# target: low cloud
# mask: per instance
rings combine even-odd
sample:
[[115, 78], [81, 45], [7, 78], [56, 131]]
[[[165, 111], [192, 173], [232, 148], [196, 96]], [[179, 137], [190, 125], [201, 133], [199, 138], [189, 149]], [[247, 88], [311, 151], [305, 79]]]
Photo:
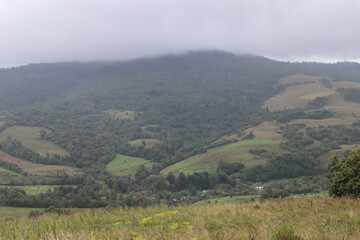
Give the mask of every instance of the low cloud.
[[85, 61], [97, 60], [131, 59], [140, 57], [182, 52], [190, 50], [218, 49], [239, 53], [245, 52], [285, 60], [360, 60], [360, 30], [360, 2], [355, 0], [342, 1], [328, 0], [272, 0], [226, 0], [222, 1], [208, 0], [154, 0], [150, 1], [136, 0], [53, 0], [18, 0], [0, 2], [0, 65], [16, 65], [37, 62], [47, 62], [77, 60]]

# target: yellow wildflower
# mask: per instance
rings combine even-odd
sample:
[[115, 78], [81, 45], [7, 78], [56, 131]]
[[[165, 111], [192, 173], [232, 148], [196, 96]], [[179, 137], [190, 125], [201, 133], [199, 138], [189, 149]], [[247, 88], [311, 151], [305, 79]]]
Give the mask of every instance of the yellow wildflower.
[[172, 224], [171, 224], [169, 228], [173, 230], [177, 229], [178, 227], [178, 223], [174, 223]]
[[141, 220], [141, 224], [144, 224], [148, 222], [148, 221], [152, 219], [152, 217], [146, 217], [148, 218], [144, 218]]
[[135, 240], [146, 240], [146, 238], [140, 237], [136, 237]]
[[118, 225], [122, 222], [116, 222], [112, 224], [115, 226]]
[[165, 213], [159, 213], [154, 215], [156, 216], [154, 217], [162, 217], [166, 215]]

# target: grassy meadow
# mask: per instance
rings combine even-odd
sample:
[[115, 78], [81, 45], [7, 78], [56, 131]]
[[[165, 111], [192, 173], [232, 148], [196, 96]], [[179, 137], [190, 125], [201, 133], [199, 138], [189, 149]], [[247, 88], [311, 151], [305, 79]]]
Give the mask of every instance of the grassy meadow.
[[[38, 164], [23, 160], [9, 155], [4, 152], [0, 151], [0, 161], [11, 163], [15, 164], [23, 170], [23, 171], [33, 175], [46, 176], [55, 176], [60, 173], [66, 173], [70, 175], [74, 175], [81, 170], [73, 167], [58, 165], [54, 165]], [[1, 171], [0, 174], [1, 176]]]
[[[44, 209], [36, 208], [30, 208], [14, 207], [10, 207], [0, 206], [0, 224], [1, 224], [6, 220], [4, 219], [13, 218], [17, 218], [24, 217], [29, 215], [31, 211], [39, 210], [39, 211]], [[2, 235], [0, 238], [0, 239], [4, 239]], [[9, 238], [7, 239], [11, 239], [13, 238]]]
[[331, 88], [324, 86], [320, 81], [322, 77], [297, 74], [295, 75], [291, 75], [279, 80], [279, 84], [285, 85], [289, 84], [293, 84], [286, 87], [286, 89], [282, 92], [265, 101], [264, 107], [267, 107], [270, 111], [281, 110], [285, 108], [289, 109], [299, 107], [304, 107], [308, 104], [309, 100], [313, 100], [317, 97], [328, 97], [330, 102], [323, 108], [339, 113], [339, 117], [344, 117], [341, 115], [352, 115], [352, 113], [360, 113], [359, 104], [344, 101], [336, 90], [338, 88], [344, 87], [345, 88], [355, 87], [360, 88], [360, 83], [347, 81], [335, 81], [332, 79], [327, 78], [331, 83]]
[[117, 154], [115, 159], [108, 163], [106, 167], [106, 170], [113, 174], [118, 176], [135, 175], [137, 169], [143, 164], [146, 168], [151, 169], [152, 165], [153, 164], [149, 161], [142, 158], [136, 157], [127, 156], [119, 154]]
[[83, 212], [74, 211], [67, 215], [48, 214], [35, 218], [24, 217], [18, 218], [0, 218], [0, 239], [44, 239], [51, 240], [60, 239], [64, 240], [83, 239], [96, 240], [117, 239], [138, 240], [177, 239], [181, 240], [220, 239], [237, 240], [241, 239], [276, 240], [320, 240], [339, 239], [356, 240], [360, 239], [360, 203], [359, 199], [305, 198], [287, 199], [263, 202], [239, 203], [199, 206], [186, 206], [172, 207], [162, 206], [143, 208], [124, 208], [108, 210], [94, 210]]
[[[278, 133], [280, 125], [273, 121], [270, 122], [266, 122], [260, 125], [248, 129], [244, 131], [243, 135], [239, 136], [236, 134], [225, 136], [214, 142], [215, 143], [226, 140], [237, 140], [237, 142], [224, 145], [209, 149], [206, 153], [196, 155], [163, 169], [161, 172], [165, 174], [172, 172], [176, 174], [181, 172], [188, 173], [201, 172], [206, 171], [211, 172], [215, 172], [217, 167], [217, 162], [222, 159], [231, 162], [238, 162], [242, 163], [247, 167], [252, 167], [258, 165], [264, 165], [269, 159], [250, 153], [249, 149], [264, 149], [273, 152], [282, 153], [285, 151], [278, 146], [280, 142], [285, 140], [284, 139], [281, 134]], [[248, 135], [251, 131], [255, 137], [250, 140], [243, 140], [244, 135]]]
[[1, 168], [0, 166], [0, 184], [8, 184], [14, 179], [24, 178], [25, 177], [17, 173], [4, 168]]
[[46, 129], [39, 127], [15, 126], [6, 129], [0, 133], [0, 141], [5, 141], [7, 138], [9, 136], [20, 141], [24, 147], [26, 147], [38, 153], [42, 156], [46, 156], [47, 153], [51, 156], [56, 155], [63, 156], [67, 156], [69, 153], [65, 150], [61, 148], [61, 147], [50, 142], [45, 140], [39, 140], [41, 130], [42, 131], [47, 131]]
[[[28, 195], [37, 195], [41, 193], [44, 193], [48, 191], [53, 191], [56, 187], [63, 186], [61, 185], [28, 185], [20, 186], [6, 185], [2, 185], [1, 188], [3, 187], [19, 189], [23, 189], [26, 193]], [[67, 186], [69, 186], [68, 184]]]
[[220, 197], [202, 200], [195, 203], [193, 204], [196, 205], [208, 205], [215, 204], [234, 203], [242, 203], [255, 200], [260, 198], [260, 195], [243, 195], [239, 196], [234, 196]]

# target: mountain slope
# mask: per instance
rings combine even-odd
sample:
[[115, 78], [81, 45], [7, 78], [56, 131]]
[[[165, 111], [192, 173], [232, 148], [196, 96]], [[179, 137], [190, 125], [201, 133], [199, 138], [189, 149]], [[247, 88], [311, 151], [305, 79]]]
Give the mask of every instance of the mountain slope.
[[[199, 153], [204, 153], [218, 139], [227, 134], [238, 133], [250, 127], [254, 127], [267, 120], [272, 120], [272, 113], [263, 108], [274, 96], [283, 90], [297, 87], [279, 83], [279, 79], [299, 72], [355, 80], [360, 72], [359, 64], [344, 63], [338, 64], [313, 64], [309, 63], [297, 64], [284, 63], [250, 55], [238, 56], [224, 52], [195, 52], [177, 56], [169, 56], [125, 62], [91, 63], [71, 63], [37, 64], [11, 69], [0, 69], [0, 81], [2, 85], [0, 109], [7, 110], [1, 117], [3, 130], [12, 126], [24, 126], [41, 127], [51, 130], [42, 134], [41, 139], [55, 143], [70, 153], [66, 161], [78, 167], [88, 166], [95, 163], [108, 164], [118, 153], [147, 159], [158, 163], [160, 169]], [[131, 143], [148, 140], [163, 143], [152, 147]], [[302, 98], [302, 104], [306, 104], [312, 98]], [[335, 91], [327, 89], [327, 95]], [[315, 76], [316, 82], [323, 77]], [[248, 158], [255, 157], [251, 153]], [[290, 103], [286, 98], [283, 102]], [[130, 119], [127, 114], [132, 114]]]

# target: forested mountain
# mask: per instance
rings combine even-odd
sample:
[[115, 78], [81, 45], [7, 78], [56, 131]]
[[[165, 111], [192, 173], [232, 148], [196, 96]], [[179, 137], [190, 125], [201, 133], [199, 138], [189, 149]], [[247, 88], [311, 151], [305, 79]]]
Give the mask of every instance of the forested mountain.
[[[336, 112], [325, 107], [334, 101], [327, 95], [336, 93], [334, 86], [350, 86], [348, 81], [360, 81], [360, 65], [352, 63], [324, 64], [314, 63], [287, 63], [250, 55], [238, 55], [217, 51], [207, 51], [121, 62], [62, 63], [38, 64], [0, 70], [0, 131], [0, 150], [22, 160], [42, 164], [60, 164], [83, 169], [84, 173], [80, 176], [51, 180], [44, 178], [45, 183], [59, 183], [101, 186], [100, 182], [116, 192], [130, 193], [141, 185], [146, 189], [184, 190], [188, 188], [201, 189], [215, 188], [216, 183], [229, 184], [233, 187], [241, 185], [239, 181], [265, 181], [276, 178], [321, 174], [323, 167], [314, 161], [342, 144], [355, 144], [358, 140], [357, 132], [345, 127], [340, 129], [352, 132], [352, 140], [336, 139], [337, 132], [329, 127], [318, 129], [313, 125], [295, 124], [295, 119], [323, 119], [334, 118]], [[233, 143], [241, 144], [248, 140], [249, 155], [262, 158], [259, 165], [254, 163], [245, 165], [234, 155], [222, 155], [218, 153], [211, 161], [220, 162], [216, 176], [198, 172], [187, 179], [183, 173], [178, 176], [171, 175], [165, 168], [193, 156], [210, 153], [213, 148], [226, 145], [222, 152], [231, 152]], [[306, 105], [292, 109], [272, 109], [266, 105], [266, 101], [292, 87], [310, 83], [319, 85], [319, 95], [305, 96]], [[114, 177], [105, 169], [110, 169], [108, 164], [121, 155], [141, 158], [152, 162], [152, 168], [142, 166], [135, 170], [137, 183]], [[281, 136], [270, 144], [276, 144], [277, 153], [272, 153], [256, 145], [261, 141], [257, 126], [271, 121], [277, 122]], [[47, 144], [55, 144], [60, 150], [56, 152], [33, 146], [20, 131], [37, 129], [35, 140]], [[302, 77], [306, 80], [282, 82], [278, 80], [294, 74], [308, 74], [316, 77]], [[14, 165], [9, 166], [20, 174], [25, 174]], [[222, 156], [229, 157], [230, 162], [220, 161]], [[172, 187], [164, 186], [165, 177]], [[326, 141], [319, 134], [326, 134]], [[159, 180], [149, 180], [152, 176]], [[101, 199], [101, 195], [92, 198]], [[90, 182], [88, 173], [93, 178]]]
[[[194, 152], [199, 151], [202, 147], [229, 132], [248, 125], [257, 119], [261, 111], [262, 101], [279, 91], [274, 85], [279, 78], [288, 74], [287, 70], [281, 69], [283, 64], [260, 57], [250, 56], [238, 56], [221, 52], [200, 52], [179, 56], [168, 56], [129, 62], [109, 63], [90, 63], [86, 64], [72, 63], [32, 65], [3, 71], [4, 89], [2, 99], [11, 99], [10, 103], [4, 102], [3, 107], [34, 105], [25, 109], [17, 110], [7, 122], [17, 125], [36, 126], [52, 129], [52, 135], [44, 136], [68, 150], [73, 146], [83, 145], [71, 154], [79, 167], [86, 161], [96, 162], [101, 161], [105, 163], [111, 160], [116, 152], [122, 152], [126, 146], [122, 142], [136, 139], [149, 138], [149, 134], [140, 129], [149, 125], [156, 125], [153, 138], [166, 142], [161, 149], [150, 150], [141, 156], [158, 161], [174, 159], [174, 153], [178, 153], [177, 161]], [[109, 118], [103, 111], [110, 109], [135, 111], [136, 115], [135, 121], [121, 121]], [[15, 86], [10, 84], [13, 78], [18, 82]], [[12, 92], [20, 94], [7, 97]], [[13, 91], [14, 86], [21, 89]], [[16, 78], [17, 73], [22, 77]]]

